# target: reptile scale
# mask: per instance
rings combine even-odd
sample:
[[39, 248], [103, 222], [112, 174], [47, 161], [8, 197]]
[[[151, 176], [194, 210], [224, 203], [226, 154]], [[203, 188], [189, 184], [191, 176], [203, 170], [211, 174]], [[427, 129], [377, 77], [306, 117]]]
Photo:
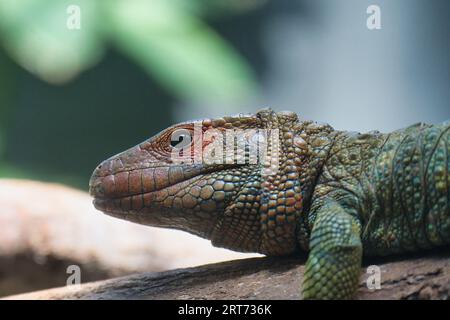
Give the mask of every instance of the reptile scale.
[[[385, 135], [376, 131], [362, 134], [335, 130], [329, 125], [300, 120], [294, 112], [275, 112], [270, 109], [263, 109], [254, 114], [243, 114], [215, 119], [206, 119], [181, 123], [170, 127], [146, 141], [103, 162], [95, 169], [90, 182], [90, 191], [96, 208], [110, 215], [142, 224], [183, 230], [211, 240], [213, 245], [243, 252], [258, 252], [266, 255], [277, 256], [308, 252], [302, 291], [305, 299], [347, 299], [353, 297], [358, 284], [363, 256], [382, 256], [424, 250], [450, 244], [450, 122], [435, 125], [417, 124]], [[245, 136], [244, 161], [229, 161], [224, 155], [220, 161], [195, 161], [199, 155], [185, 150], [196, 150], [205, 153], [232, 145], [233, 155], [239, 160], [235, 139], [225, 139], [229, 131], [250, 133]], [[252, 144], [260, 142], [266, 147], [265, 159], [276, 156], [276, 170], [264, 171], [274, 167], [274, 162], [250, 161], [248, 157]], [[183, 149], [184, 161], [175, 161], [173, 154], [179, 155]], [[207, 132], [223, 133], [223, 141]], [[264, 135], [260, 132], [277, 132]]]

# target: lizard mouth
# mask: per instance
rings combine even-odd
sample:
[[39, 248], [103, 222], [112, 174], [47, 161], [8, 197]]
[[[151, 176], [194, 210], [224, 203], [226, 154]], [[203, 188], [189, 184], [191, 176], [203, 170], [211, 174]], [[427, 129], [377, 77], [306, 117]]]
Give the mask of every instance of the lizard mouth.
[[150, 213], [157, 210], [160, 212], [165, 210], [168, 211], [177, 209], [175, 203], [170, 203], [166, 199], [171, 195], [177, 194], [180, 190], [187, 189], [201, 179], [204, 175], [208, 174], [239, 165], [217, 165], [213, 166], [193, 165], [186, 166], [179, 165], [150, 167], [146, 168], [137, 168], [129, 170], [120, 170], [116, 172], [111, 171], [108, 164], [102, 163], [94, 172], [89, 183], [89, 193], [94, 197], [93, 204], [99, 210], [112, 215], [122, 215], [132, 213]]
[[104, 189], [108, 190], [108, 185], [111, 181], [109, 177], [95, 177], [90, 188], [90, 194], [94, 197], [93, 202], [95, 208], [106, 213], [114, 215], [121, 215], [132, 213], [149, 213], [158, 208], [158, 211], [170, 209], [163, 206], [165, 198], [170, 194], [175, 194], [179, 191], [189, 186], [197, 180], [201, 179], [201, 174], [183, 181], [172, 184], [163, 188], [145, 192], [131, 193], [126, 193], [120, 194], [116, 193], [112, 194], [105, 194]]

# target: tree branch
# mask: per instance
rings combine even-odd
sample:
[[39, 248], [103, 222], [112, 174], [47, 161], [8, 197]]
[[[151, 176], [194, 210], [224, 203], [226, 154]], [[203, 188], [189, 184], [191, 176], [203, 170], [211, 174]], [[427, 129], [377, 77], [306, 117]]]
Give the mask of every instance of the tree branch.
[[[237, 260], [191, 268], [179, 269], [163, 272], [145, 273], [75, 286], [64, 287], [8, 297], [10, 299], [301, 299], [300, 290], [304, 268], [304, 259], [289, 257], [287, 258], [256, 258]], [[356, 299], [448, 299], [450, 292], [450, 250], [446, 248], [427, 253], [422, 256], [417, 255], [386, 260], [382, 259], [367, 261], [362, 269], [362, 274]], [[381, 269], [381, 290], [367, 290], [366, 280], [370, 275], [366, 274], [366, 267], [372, 264], [377, 264]]]

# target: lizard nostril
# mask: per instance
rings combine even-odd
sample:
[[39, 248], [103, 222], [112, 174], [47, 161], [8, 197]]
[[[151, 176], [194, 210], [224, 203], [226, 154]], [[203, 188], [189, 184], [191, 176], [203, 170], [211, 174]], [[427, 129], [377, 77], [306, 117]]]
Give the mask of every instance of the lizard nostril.
[[93, 176], [105, 176], [109, 174], [110, 174], [111, 162], [110, 160], [106, 160], [102, 162], [94, 169]]

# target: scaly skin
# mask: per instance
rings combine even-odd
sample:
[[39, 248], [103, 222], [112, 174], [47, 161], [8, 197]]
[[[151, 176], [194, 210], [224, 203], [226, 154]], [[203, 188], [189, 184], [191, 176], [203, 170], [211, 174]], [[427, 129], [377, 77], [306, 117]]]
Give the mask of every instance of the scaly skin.
[[[96, 207], [108, 214], [142, 224], [183, 230], [211, 240], [213, 245], [244, 252], [257, 252], [269, 255], [283, 255], [298, 252], [309, 252], [303, 283], [303, 298], [316, 299], [344, 299], [353, 297], [359, 279], [362, 256], [387, 255], [415, 251], [450, 244], [450, 175], [450, 124], [432, 125], [420, 124], [388, 134], [374, 132], [363, 134], [335, 131], [329, 126], [299, 120], [293, 112], [276, 113], [267, 108], [254, 114], [195, 121], [175, 125], [135, 147], [105, 161], [95, 171], [90, 182], [90, 190]], [[199, 153], [206, 154], [219, 142], [206, 134], [214, 129], [225, 136], [226, 129], [258, 129], [269, 129], [277, 133], [279, 144], [271, 135], [266, 138], [269, 159], [277, 154], [278, 170], [267, 173], [263, 168], [273, 168], [260, 161], [253, 163], [222, 162], [212, 163], [205, 161], [190, 163]], [[202, 139], [195, 150], [184, 154], [187, 160], [181, 163], [174, 161], [173, 151], [179, 152], [179, 146], [172, 141], [181, 128], [195, 141], [195, 124]], [[259, 135], [251, 131], [246, 140], [250, 146], [259, 140]], [[187, 140], [189, 146], [196, 144]]]

